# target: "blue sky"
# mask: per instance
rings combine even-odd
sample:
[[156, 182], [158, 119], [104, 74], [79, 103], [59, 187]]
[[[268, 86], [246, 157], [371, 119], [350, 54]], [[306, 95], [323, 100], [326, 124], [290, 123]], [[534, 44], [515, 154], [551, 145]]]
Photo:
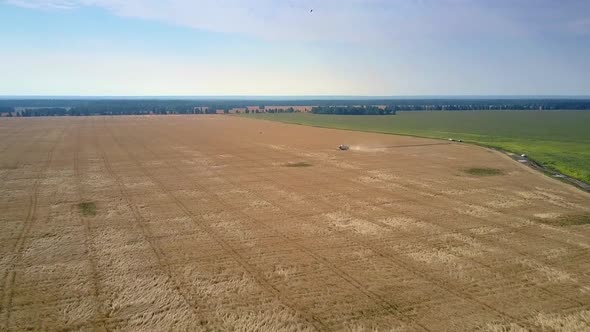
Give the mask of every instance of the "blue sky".
[[262, 0], [0, 0], [0, 95], [108, 95], [113, 96], [174, 95], [178, 96], [219, 95], [355, 95], [378, 96], [407, 95], [590, 95], [590, 0], [286, 0], [282, 1]]

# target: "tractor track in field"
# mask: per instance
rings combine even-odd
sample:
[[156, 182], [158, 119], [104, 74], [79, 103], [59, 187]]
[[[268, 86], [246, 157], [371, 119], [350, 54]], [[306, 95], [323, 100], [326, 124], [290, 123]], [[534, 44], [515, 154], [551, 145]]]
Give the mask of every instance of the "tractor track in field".
[[[410, 201], [410, 202], [435, 209], [444, 209], [452, 203], [456, 201], [441, 195], [436, 195], [437, 192], [429, 192], [424, 189], [409, 188], [402, 186], [402, 190], [409, 195], [404, 196], [404, 200]], [[379, 185], [385, 183], [382, 179], [377, 186], [372, 186], [368, 184], [338, 175], [335, 173], [327, 173], [321, 170], [312, 170], [316, 173], [322, 173], [329, 177], [336, 178], [342, 182], [352, 184], [387, 194], [391, 195], [393, 191], [389, 188], [385, 188]], [[540, 235], [532, 233], [521, 227], [509, 227], [511, 231], [536, 239], [548, 240], [546, 235]], [[420, 194], [420, 192], [426, 192], [430, 195], [435, 195], [437, 196], [437, 200], [442, 200], [442, 203], [432, 203], [428, 198], [424, 199], [413, 198], [408, 194], [412, 193], [416, 193]], [[487, 218], [475, 216], [467, 216], [470, 218], [486, 222], [487, 223], [503, 227], [507, 226], [505, 222], [499, 222], [495, 221], [491, 218]], [[294, 157], [300, 158], [304, 152], [283, 150], [281, 152], [286, 153]], [[572, 246], [571, 242], [553, 238], [549, 239], [550, 240], [563, 245]], [[585, 236], [571, 232], [567, 233], [573, 237], [578, 237], [586, 240], [590, 240], [590, 237]], [[465, 200], [460, 202], [466, 206], [470, 205], [472, 202]], [[490, 208], [488, 209], [497, 214], [498, 212]], [[324, 162], [321, 159], [317, 162]], [[565, 230], [560, 230], [558, 230], [565, 233]], [[555, 228], [550, 229], [555, 230]]]
[[[339, 277], [356, 289], [362, 294], [370, 299], [385, 310], [399, 316], [400, 320], [406, 323], [415, 325], [420, 329], [424, 331], [432, 331], [425, 326], [414, 321], [408, 316], [401, 312], [396, 305], [379, 294], [370, 290], [354, 277], [347, 273], [324, 257], [307, 248], [283, 232], [279, 231], [276, 227], [272, 227], [268, 222], [257, 218], [246, 215], [241, 211], [237, 209], [232, 209], [231, 211], [241, 216], [256, 228], [263, 224], [266, 229], [270, 230], [289, 243], [293, 244], [297, 249], [321, 263], [329, 268], [333, 274]], [[170, 167], [176, 169], [179, 174], [186, 174], [174, 165], [170, 165]], [[216, 194], [212, 194], [215, 196], [218, 203], [222, 203], [222, 199]], [[145, 145], [142, 146], [154, 155], [157, 155]], [[193, 180], [193, 184], [199, 186]], [[252, 222], [249, 220], [255, 220], [256, 222]]]
[[[181, 297], [183, 301], [196, 317], [200, 317], [201, 315], [192, 303], [190, 297], [181, 288], [180, 284], [175, 278], [170, 268], [171, 264], [154, 241], [149, 231], [145, 225], [145, 221], [143, 217], [136, 207], [127, 191], [124, 183], [119, 175], [114, 171], [109, 159], [105, 152], [102, 144], [98, 143], [100, 149], [100, 153], [105, 167], [108, 173], [115, 182], [118, 190], [125, 202], [125, 203], [132, 213], [135, 226], [139, 229], [143, 238], [148, 244], [151, 250], [155, 256], [160, 269], [167, 277], [170, 282], [171, 282], [175, 292]], [[104, 129], [110, 132], [110, 128], [103, 126]], [[94, 132], [98, 132], [96, 128], [93, 128]], [[110, 136], [114, 141], [114, 138], [111, 134]]]
[[[499, 153], [477, 147], [389, 135], [350, 132], [245, 120], [237, 117], [199, 116], [92, 117], [14, 120], [14, 144], [0, 146], [6, 167], [1, 173], [0, 191], [10, 194], [0, 202], [0, 228], [8, 230], [1, 245], [0, 330], [44, 329], [51, 330], [183, 329], [202, 330], [344, 331], [366, 332], [398, 328], [415, 331], [460, 331], [539, 330], [554, 326], [587, 326], [586, 314], [590, 309], [589, 255], [590, 229], [583, 219], [574, 219], [566, 226], [555, 226], [561, 217], [590, 215], [590, 195], [529, 170]], [[503, 170], [499, 176], [469, 176], [464, 170], [482, 166]], [[359, 142], [359, 151], [340, 152], [335, 147], [342, 141]]]
[[[387, 188], [376, 187], [331, 173], [321, 170], [309, 168], [301, 171], [311, 175], [320, 173], [327, 177], [335, 178], [342, 182], [346, 182], [372, 190], [377, 190], [386, 194], [391, 194], [391, 191]], [[548, 239], [545, 235], [540, 235], [530, 232], [523, 227], [515, 227], [510, 227], [506, 232], [513, 232], [535, 239], [539, 239], [543, 241], [549, 240], [562, 246], [578, 246], [577, 244], [553, 238]], [[417, 204], [435, 209], [445, 209], [451, 202], [451, 200], [443, 197], [436, 197], [445, 201], [440, 204], [434, 204], [427, 200], [418, 201], [418, 198], [412, 198], [408, 196], [403, 199]], [[458, 229], [450, 228], [440, 225], [436, 225], [444, 228], [448, 231], [455, 232], [488, 243], [493, 243], [489, 239], [471, 234], [465, 234], [461, 232], [464, 229]], [[555, 297], [562, 298], [572, 303], [583, 305], [585, 304], [556, 292], [551, 291], [541, 286], [540, 289]], [[474, 216], [469, 216], [469, 218], [505, 228], [506, 224], [503, 222], [497, 222], [490, 218]], [[504, 246], [509, 248], [514, 252], [524, 258], [531, 258], [528, 254], [509, 244], [504, 244]], [[299, 158], [305, 152], [295, 151], [291, 151], [288, 149], [283, 149], [279, 151]], [[464, 258], [489, 269], [492, 266], [465, 256]], [[376, 221], [368, 220], [370, 222], [378, 226], [392, 229], [392, 227]], [[571, 258], [581, 257], [582, 258], [587, 255], [585, 248], [580, 248], [580, 254]], [[250, 162], [255, 162], [260, 166], [266, 166], [257, 161], [256, 159], [243, 157]], [[567, 232], [575, 237], [580, 237], [587, 241], [587, 237], [575, 233]], [[259, 175], [270, 182], [275, 182], [270, 176]], [[325, 201], [323, 202], [336, 210], [340, 208]], [[395, 211], [385, 208], [383, 209], [394, 214]], [[364, 216], [354, 215], [358, 218], [365, 220]], [[245, 153], [244, 155], [252, 155], [252, 153]], [[466, 205], [472, 202], [464, 201]], [[242, 148], [247, 152], [247, 148]], [[405, 189], [409, 193], [410, 189]], [[321, 158], [318, 162], [322, 163]]]
[[[398, 266], [400, 266], [410, 272], [417, 278], [425, 280], [443, 289], [449, 293], [473, 303], [499, 315], [504, 318], [525, 328], [539, 329], [541, 326], [531, 324], [517, 318], [507, 312], [492, 306], [461, 289], [461, 286], [455, 286], [445, 280], [431, 276], [428, 271], [415, 268], [413, 264], [404, 259], [402, 259], [383, 250], [376, 246], [370, 241], [362, 240], [357, 237], [351, 236], [348, 231], [334, 229], [330, 229], [331, 231], [339, 234], [346, 238], [348, 243], [354, 243], [372, 251], [381, 257], [388, 259]], [[355, 218], [372, 223], [377, 226], [395, 230], [392, 226], [373, 220], [357, 213], [348, 211], [345, 213]], [[565, 299], [578, 306], [587, 306], [585, 303], [566, 297], [558, 293], [549, 291], [542, 287], [536, 286], [548, 294], [554, 296]], [[468, 257], [461, 257], [491, 271], [493, 270], [493, 266]], [[338, 211], [340, 207], [324, 200], [322, 203], [329, 207], [334, 211]], [[268, 181], [276, 185], [285, 186], [275, 182], [272, 178], [260, 175]], [[284, 205], [278, 205], [285, 210], [289, 210], [288, 206]], [[272, 204], [279, 204], [275, 202]]]
[[10, 319], [14, 294], [14, 290], [16, 279], [16, 270], [18, 262], [21, 260], [27, 237], [31, 229], [37, 218], [39, 188], [42, 180], [53, 162], [55, 149], [60, 143], [65, 134], [66, 130], [65, 128], [60, 135], [55, 141], [47, 154], [46, 158], [43, 165], [37, 173], [36, 178], [29, 196], [29, 203], [26, 217], [13, 249], [13, 256], [7, 272], [3, 279], [2, 307], [0, 311], [4, 311], [4, 328], [8, 329], [10, 325]]
[[[342, 230], [330, 229], [331, 231], [339, 234], [346, 238], [348, 243], [354, 243], [359, 245], [374, 252], [380, 256], [392, 261], [395, 265], [399, 266], [412, 273], [417, 278], [422, 279], [460, 298], [464, 299], [498, 314], [502, 317], [508, 318], [514, 322], [517, 321], [515, 317], [499, 309], [493, 307], [477, 299], [442, 279], [429, 276], [426, 271], [417, 269], [412, 264], [378, 248], [370, 242], [361, 240], [357, 237], [353, 237], [347, 232]], [[379, 226], [385, 226], [385, 224], [373, 221], [355, 213], [347, 212], [349, 214], [362, 220], [366, 220]], [[340, 210], [340, 207], [325, 201], [322, 203], [330, 207], [334, 211]], [[271, 178], [259, 175], [267, 180], [267, 181], [284, 187], [284, 185], [279, 184]], [[522, 326], [534, 327], [521, 321]], [[284, 209], [288, 210], [287, 206], [280, 206]], [[394, 309], [400, 313], [399, 309]]]
[[[531, 238], [532, 240], [551, 241], [562, 246], [573, 246], [580, 247], [581, 252], [580, 256], [584, 255], [585, 248], [576, 243], [572, 243], [571, 240], [562, 240], [554, 237], [548, 238], [546, 234], [538, 234], [533, 232], [525, 227], [514, 227], [506, 224], [506, 222], [499, 222], [489, 217], [484, 217], [468, 215], [468, 218], [504, 228], [508, 228], [505, 233], [513, 232]], [[311, 176], [315, 174], [324, 174], [325, 177], [335, 178], [344, 183], [348, 183], [388, 195], [392, 194], [391, 189], [382, 187], [380, 183], [374, 186], [338, 175], [332, 172], [328, 173], [320, 169], [308, 169], [301, 172], [307, 172]], [[425, 200], [411, 197], [409, 194], [416, 191], [415, 188], [404, 188], [403, 190], [408, 193], [403, 199], [418, 205], [423, 206], [437, 210], [441, 209], [443, 210], [454, 201], [449, 198], [438, 196], [437, 200], [443, 200], [443, 202], [435, 204], [429, 200]], [[567, 232], [568, 236], [579, 238], [586, 241], [590, 239], [590, 237], [549, 226], [545, 226], [552, 231]], [[508, 244], [502, 244], [520, 255], [529, 257], [527, 253], [521, 251], [515, 247]], [[303, 153], [298, 151], [294, 152], [286, 150], [281, 150], [282, 153], [286, 153], [295, 157], [299, 157]], [[491, 241], [483, 237], [472, 234], [463, 234], [489, 243]], [[444, 228], [448, 231], [455, 232], [460, 232], [465, 229], [457, 229], [446, 227], [442, 225], [436, 225]], [[471, 201], [460, 201], [466, 206], [470, 205]], [[376, 222], [379, 226], [392, 228], [382, 223]], [[379, 206], [388, 212], [395, 213], [395, 211]], [[488, 209], [494, 213], [499, 213], [492, 209]], [[256, 160], [245, 158], [251, 162]], [[273, 180], [266, 177], [269, 182]], [[244, 155], [251, 155], [251, 153], [247, 153]], [[258, 165], [265, 166], [261, 164], [258, 161]], [[245, 152], [248, 149], [244, 148]]]
[[[465, 234], [463, 228], [459, 229], [449, 228], [438, 224], [433, 226], [444, 228], [448, 234], [457, 233], [476, 240], [482, 243], [493, 244], [493, 242], [483, 237], [479, 237], [472, 234]], [[589, 305], [578, 300], [565, 296], [560, 293], [552, 291], [542, 286], [535, 286], [549, 295], [566, 300], [575, 305], [586, 307], [590, 307]], [[358, 219], [367, 221], [377, 226], [396, 231], [394, 227], [378, 221], [373, 220], [357, 213], [347, 211], [347, 213]], [[489, 270], [490, 272], [494, 270], [493, 266], [485, 263], [480, 260], [465, 256], [460, 256], [464, 259]], [[509, 244], [505, 244], [505, 248], [510, 248], [510, 250], [525, 259], [531, 259], [536, 261], [536, 259], [514, 247]], [[504, 227], [504, 223], [498, 223], [493, 221], [488, 218], [483, 218], [474, 216], [470, 216], [471, 218]], [[404, 198], [417, 204], [425, 205], [437, 209], [443, 208], [443, 206], [431, 204], [424, 202], [419, 203], [416, 199], [406, 198]], [[525, 232], [521, 232], [520, 228], [514, 228], [505, 232], [514, 232], [537, 238], [536, 235]], [[339, 207], [325, 199], [322, 203], [331, 207], [333, 211], [338, 211]], [[587, 251], [583, 250], [585, 248], [580, 248], [580, 254], [571, 258], [584, 258], [588, 255]], [[336, 175], [332, 174], [325, 174], [325, 176], [337, 177], [341, 182], [350, 181], [350, 180]], [[572, 245], [571, 243], [561, 241], [554, 239], [550, 239], [561, 245]], [[283, 186], [277, 183], [271, 178], [264, 175], [259, 175], [268, 181]], [[371, 243], [364, 243], [363, 246], [370, 246], [369, 249], [379, 252]], [[360, 185], [373, 190], [376, 188], [364, 183], [358, 183]], [[382, 209], [392, 214], [396, 212], [382, 206]], [[424, 271], [413, 271], [418, 273], [418, 275], [423, 275]], [[283, 205], [282, 208], [288, 210], [289, 206]], [[313, 170], [317, 173], [325, 173], [325, 172]], [[540, 238], [544, 240], [548, 240], [545, 236]], [[249, 158], [250, 162], [256, 161]], [[425, 222], [434, 225], [426, 220]], [[345, 233], [342, 230], [337, 232]], [[312, 172], [310, 169], [306, 172]], [[501, 232], [495, 234], [504, 234]]]
[[111, 136], [118, 146], [125, 151], [128, 156], [142, 172], [145, 175], [163, 191], [181, 210], [195, 224], [205, 232], [226, 252], [264, 289], [269, 293], [274, 295], [283, 305], [302, 317], [319, 331], [325, 329], [325, 324], [314, 316], [296, 307], [288, 302], [282, 292], [271, 284], [263, 277], [263, 273], [259, 271], [253, 266], [234, 248], [210, 227], [199, 221], [197, 217], [188, 209], [184, 203], [180, 200], [159, 180], [144, 167], [115, 137], [111, 131]]
[[[96, 304], [96, 320], [94, 328], [98, 328], [103, 331], [110, 331], [107, 327], [107, 315], [105, 312], [104, 304], [100, 297], [101, 293], [101, 287], [98, 273], [97, 262], [95, 255], [95, 249], [93, 245], [93, 241], [94, 237], [92, 233], [92, 229], [88, 217], [75, 213], [78, 217], [79, 223], [83, 226], [84, 234], [84, 243], [86, 247], [86, 251], [88, 258], [88, 263], [91, 275], [92, 291]], [[85, 196], [84, 189], [81, 178], [82, 174], [80, 170], [80, 152], [81, 142], [83, 142], [80, 128], [78, 128], [76, 132], [76, 142], [79, 144], [75, 144], [73, 162], [76, 193], [77, 200], [80, 204], [85, 201]]]
[[[501, 316], [508, 319], [513, 322], [518, 321], [515, 317], [504, 311], [477, 299], [473, 296], [461, 290], [459, 286], [455, 287], [444, 280], [439, 278], [435, 278], [431, 276], [425, 277], [428, 273], [427, 271], [414, 268], [414, 264], [410, 263], [384, 251], [369, 242], [360, 240], [356, 237], [351, 237], [346, 231], [332, 230], [342, 235], [351, 243], [356, 243], [363, 247], [371, 250], [380, 256], [389, 259], [397, 265], [402, 267], [416, 276], [425, 280], [458, 297], [469, 301]], [[586, 307], [586, 304], [539, 286], [536, 287], [550, 295], [564, 299], [575, 305]], [[359, 219], [365, 220], [378, 226], [393, 229], [393, 227], [388, 225], [365, 218], [364, 216], [349, 212], [346, 212]], [[489, 271], [493, 270], [492, 266], [468, 257], [461, 257]], [[528, 328], [538, 329], [541, 326], [533, 325], [521, 320], [518, 324]], [[277, 183], [270, 177], [258, 174], [259, 176], [280, 187], [285, 185]], [[322, 203], [331, 207], [332, 210], [338, 211], [339, 207], [324, 200]], [[299, 243], [292, 241], [286, 234], [278, 233], [284, 238], [296, 244], [300, 249], [303, 248]], [[258, 163], [259, 166], [264, 166], [254, 159], [244, 158], [248, 161]], [[343, 183], [350, 180], [338, 177]], [[374, 190], [375, 188], [366, 184], [361, 184]], [[176, 168], [179, 174], [185, 174], [180, 169]], [[447, 229], [453, 232], [457, 232], [457, 229]], [[529, 258], [527, 254], [519, 253], [525, 257]], [[334, 174], [326, 174], [324, 175], [334, 177]], [[289, 209], [285, 206], [281, 206], [285, 210]], [[257, 220], [260, 222], [266, 222], [262, 220]], [[166, 133], [161, 133], [163, 137]], [[231, 179], [226, 181], [231, 183]], [[350, 280], [355, 280], [351, 276]], [[171, 167], [176, 167], [172, 164]], [[482, 219], [487, 222], [488, 220]], [[339, 270], [343, 273], [346, 272]]]

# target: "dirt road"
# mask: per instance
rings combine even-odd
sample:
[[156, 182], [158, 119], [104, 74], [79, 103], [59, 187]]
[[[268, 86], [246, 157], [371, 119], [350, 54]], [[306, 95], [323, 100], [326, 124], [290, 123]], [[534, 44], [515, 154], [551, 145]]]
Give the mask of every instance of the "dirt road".
[[[590, 327], [590, 225], [590, 195], [533, 171], [502, 154], [474, 146], [415, 138], [313, 128], [224, 116], [117, 117], [0, 119], [0, 330], [44, 330], [339, 331], [525, 331], [530, 330], [587, 331]], [[465, 172], [472, 168], [494, 168], [501, 173], [482, 177]], [[336, 149], [339, 143], [351, 145], [349, 152]]]

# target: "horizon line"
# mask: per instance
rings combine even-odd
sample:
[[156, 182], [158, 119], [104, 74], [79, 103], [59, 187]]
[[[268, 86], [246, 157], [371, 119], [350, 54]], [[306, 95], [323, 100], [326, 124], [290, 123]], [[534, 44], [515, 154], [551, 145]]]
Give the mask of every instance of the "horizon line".
[[486, 99], [490, 98], [503, 99], [516, 99], [525, 98], [532, 99], [555, 98], [578, 99], [590, 99], [590, 95], [505, 95], [450, 95], [391, 95], [387, 96], [371, 95], [0, 95], [0, 99], [103, 99], [201, 99], [255, 99], [259, 100], [266, 99], [291, 100], [314, 99], [381, 99], [433, 99], [437, 98], [448, 99]]

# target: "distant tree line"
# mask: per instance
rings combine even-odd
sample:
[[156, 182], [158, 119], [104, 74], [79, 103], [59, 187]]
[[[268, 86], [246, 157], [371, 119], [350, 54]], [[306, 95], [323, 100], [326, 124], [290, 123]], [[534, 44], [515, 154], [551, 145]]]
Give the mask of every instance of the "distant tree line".
[[14, 112], [14, 107], [0, 106], [0, 114], [1, 114], [5, 113], [9, 115], [7, 116], [12, 116], [12, 115]]
[[[312, 107], [312, 112], [318, 114], [392, 114], [397, 111], [457, 111], [480, 110], [590, 110], [590, 99], [576, 98], [459, 98], [402, 98], [396, 99], [314, 99], [274, 100], [244, 99], [103, 99], [0, 99], [0, 114], [19, 116], [49, 116], [122, 115], [173, 114], [215, 114], [218, 110], [228, 114], [231, 109], [240, 109], [247, 113], [286, 113], [297, 112], [292, 106], [307, 106]], [[373, 105], [388, 105], [385, 109]], [[253, 109], [250, 105], [259, 105], [257, 109]], [[277, 104], [288, 107], [272, 107]]]
[[396, 111], [393, 106], [382, 107], [372, 106], [368, 106], [324, 106], [312, 107], [311, 112], [315, 114], [327, 114], [350, 115], [395, 115]]
[[[11, 109], [17, 117], [52, 116], [85, 116], [108, 115], [146, 115], [155, 114], [159, 115], [174, 114], [216, 114], [217, 109], [213, 108], [196, 107], [190, 108], [164, 107], [133, 107], [129, 106], [123, 107], [108, 107], [92, 105], [93, 106], [81, 106], [69, 108], [49, 107], [51, 108], [25, 108], [18, 110]], [[230, 110], [222, 110], [227, 113]]]
[[16, 112], [16, 116], [28, 117], [35, 116], [61, 116], [74, 115], [78, 115], [80, 114], [75, 114], [71, 112], [66, 108], [62, 108], [52, 107], [50, 108], [43, 108], [23, 109]]

